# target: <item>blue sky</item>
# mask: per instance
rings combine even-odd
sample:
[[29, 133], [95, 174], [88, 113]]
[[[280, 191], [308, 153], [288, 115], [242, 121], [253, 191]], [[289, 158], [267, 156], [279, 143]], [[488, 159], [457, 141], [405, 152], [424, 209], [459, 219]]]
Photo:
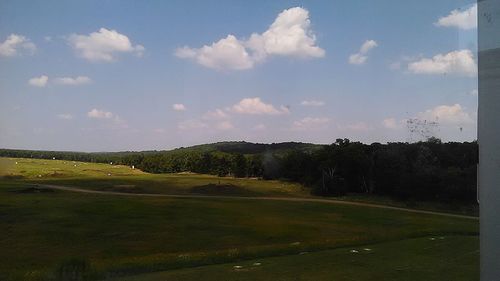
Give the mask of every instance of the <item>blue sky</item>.
[[414, 140], [423, 136], [408, 131], [406, 120], [412, 118], [436, 122], [430, 133], [444, 140], [476, 140], [477, 91], [475, 6], [469, 1], [437, 1], [317, 1], [1, 1], [0, 6], [0, 147], [9, 148], [97, 151], [164, 149], [225, 140], [243, 140], [257, 142], [301, 141], [319, 143], [330, 143], [345, 137], [367, 143]]

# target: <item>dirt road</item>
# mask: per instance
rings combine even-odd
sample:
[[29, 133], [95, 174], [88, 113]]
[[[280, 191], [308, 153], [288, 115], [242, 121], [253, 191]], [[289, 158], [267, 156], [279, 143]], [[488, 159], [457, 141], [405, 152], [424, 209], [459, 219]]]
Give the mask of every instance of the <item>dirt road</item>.
[[479, 217], [430, 211], [404, 208], [368, 203], [345, 201], [332, 199], [310, 198], [279, 197], [246, 197], [242, 196], [200, 195], [186, 195], [164, 194], [133, 193], [91, 190], [74, 187], [42, 184], [38, 184], [35, 186], [57, 190], [83, 193], [96, 194], [119, 196], [153, 197], [179, 198], [212, 199], [228, 199], [251, 200], [287, 201], [290, 202], [312, 202], [333, 204], [368, 207], [404, 211], [408, 212], [426, 214], [468, 219], [479, 220]]

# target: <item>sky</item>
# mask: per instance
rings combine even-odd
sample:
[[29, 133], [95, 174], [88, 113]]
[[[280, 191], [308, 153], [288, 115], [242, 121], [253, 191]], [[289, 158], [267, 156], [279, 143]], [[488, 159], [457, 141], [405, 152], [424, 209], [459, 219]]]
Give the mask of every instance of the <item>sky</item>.
[[295, 141], [329, 144], [341, 137], [366, 143], [378, 142], [415, 141], [432, 135], [446, 141], [471, 141], [477, 139], [477, 8], [473, 1], [450, 0], [394, 1], [150, 1], [43, 1], [5, 0], [0, 2], [0, 148], [85, 151], [159, 150], [220, 141], [245, 141], [265, 143]]

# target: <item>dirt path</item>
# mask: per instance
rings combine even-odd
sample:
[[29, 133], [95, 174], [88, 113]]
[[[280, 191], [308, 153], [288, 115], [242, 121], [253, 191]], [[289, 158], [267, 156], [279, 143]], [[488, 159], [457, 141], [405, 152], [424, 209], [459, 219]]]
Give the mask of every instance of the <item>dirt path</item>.
[[253, 200], [281, 201], [294, 202], [312, 202], [333, 204], [368, 207], [404, 211], [408, 212], [443, 216], [457, 218], [479, 220], [478, 217], [454, 214], [405, 208], [382, 205], [367, 203], [337, 200], [333, 199], [309, 198], [278, 197], [251, 197], [235, 196], [189, 195], [159, 194], [137, 193], [131, 193], [107, 191], [103, 191], [84, 189], [75, 187], [41, 184], [36, 184], [37, 187], [42, 187], [57, 190], [75, 192], [94, 194], [121, 196], [153, 197], [179, 198], [204, 199], [230, 199]]

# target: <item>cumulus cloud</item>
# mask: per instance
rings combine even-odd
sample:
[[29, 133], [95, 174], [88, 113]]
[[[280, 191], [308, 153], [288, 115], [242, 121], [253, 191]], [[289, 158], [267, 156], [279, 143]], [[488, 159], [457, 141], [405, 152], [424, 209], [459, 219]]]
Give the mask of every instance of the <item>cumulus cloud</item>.
[[73, 117], [71, 114], [59, 114], [58, 113], [57, 118], [66, 120], [70, 120], [74, 118]]
[[446, 54], [438, 54], [431, 58], [423, 58], [417, 61], [412, 62], [408, 64], [408, 70], [413, 73], [420, 74], [450, 74], [474, 77], [477, 73], [477, 66], [472, 51], [465, 49], [450, 52]]
[[109, 30], [105, 28], [101, 28], [98, 32], [93, 32], [88, 35], [73, 34], [69, 36], [68, 41], [69, 45], [76, 51], [79, 56], [93, 62], [111, 62], [116, 60], [117, 53], [134, 53], [141, 57], [145, 49], [142, 45], [137, 45], [133, 46], [130, 40], [126, 35], [119, 33], [115, 30]]
[[221, 130], [230, 130], [234, 128], [233, 124], [229, 121], [224, 121], [217, 123], [215, 126], [216, 129]]
[[62, 85], [72, 85], [70, 86], [82, 85], [91, 83], [92, 81], [89, 77], [85, 76], [78, 76], [74, 78], [72, 77], [62, 77], [54, 78], [54, 83]]
[[176, 50], [175, 55], [180, 58], [189, 58], [206, 67], [220, 70], [224, 69], [241, 70], [252, 68], [254, 64], [254, 62], [241, 42], [233, 35], [228, 35], [227, 37], [216, 42], [209, 46], [206, 45], [198, 49], [193, 49], [186, 46]]
[[377, 42], [373, 40], [366, 40], [362, 45], [358, 53], [353, 54], [349, 56], [349, 63], [357, 65], [364, 64], [368, 58], [367, 53], [372, 49], [378, 46]]
[[24, 36], [15, 34], [10, 34], [5, 41], [0, 43], [0, 56], [11, 57], [16, 56], [23, 53], [32, 54], [36, 51], [36, 45], [29, 40], [29, 39]]
[[221, 70], [243, 70], [252, 68], [257, 63], [265, 61], [269, 56], [284, 56], [304, 58], [316, 58], [325, 56], [325, 51], [316, 45], [316, 37], [310, 27], [309, 13], [305, 8], [295, 7], [282, 11], [268, 29], [262, 33], [253, 33], [248, 40], [239, 39], [230, 34], [226, 37], [210, 45], [205, 45], [200, 48], [191, 48], [187, 46], [179, 48], [175, 51], [175, 55], [180, 58], [190, 59], [206, 67]]
[[285, 114], [289, 113], [289, 109], [281, 105], [279, 109], [271, 104], [267, 104], [262, 101], [258, 96], [254, 98], [247, 98], [243, 99], [238, 103], [232, 106], [230, 109], [233, 112], [241, 114], [267, 115], [274, 115]]
[[451, 11], [449, 15], [439, 18], [435, 25], [445, 27], [456, 27], [460, 29], [467, 30], [477, 28], [477, 3], [465, 10], [457, 9]]
[[215, 109], [217, 110], [206, 112], [208, 113], [204, 114], [203, 119], [208, 120], [216, 120], [225, 119], [229, 117], [229, 116], [227, 113], [220, 109]]
[[45, 75], [41, 75], [40, 77], [34, 77], [30, 79], [29, 79], [28, 83], [33, 86], [38, 87], [44, 87], [47, 85], [49, 77]]
[[107, 111], [101, 110], [95, 108], [93, 109], [87, 113], [87, 115], [89, 118], [100, 119], [110, 119], [114, 117], [113, 113]]
[[173, 110], [178, 111], [185, 111], [186, 109], [185, 105], [183, 104], [173, 104], [172, 106]]
[[470, 124], [474, 123], [474, 120], [469, 113], [467, 113], [463, 107], [459, 104], [452, 105], [441, 105], [417, 114], [417, 117], [424, 120], [435, 121], [439, 122], [441, 124], [450, 124], [454, 125], [459, 124]]
[[328, 118], [305, 117], [305, 118], [293, 122], [292, 129], [293, 130], [308, 130], [325, 129], [331, 120]]
[[401, 122], [399, 122], [394, 118], [387, 118], [382, 121], [383, 128], [384, 127], [388, 129], [397, 129], [401, 127]]
[[316, 107], [325, 105], [326, 104], [322, 101], [312, 100], [305, 100], [301, 102], [301, 105], [306, 106], [314, 106]]

